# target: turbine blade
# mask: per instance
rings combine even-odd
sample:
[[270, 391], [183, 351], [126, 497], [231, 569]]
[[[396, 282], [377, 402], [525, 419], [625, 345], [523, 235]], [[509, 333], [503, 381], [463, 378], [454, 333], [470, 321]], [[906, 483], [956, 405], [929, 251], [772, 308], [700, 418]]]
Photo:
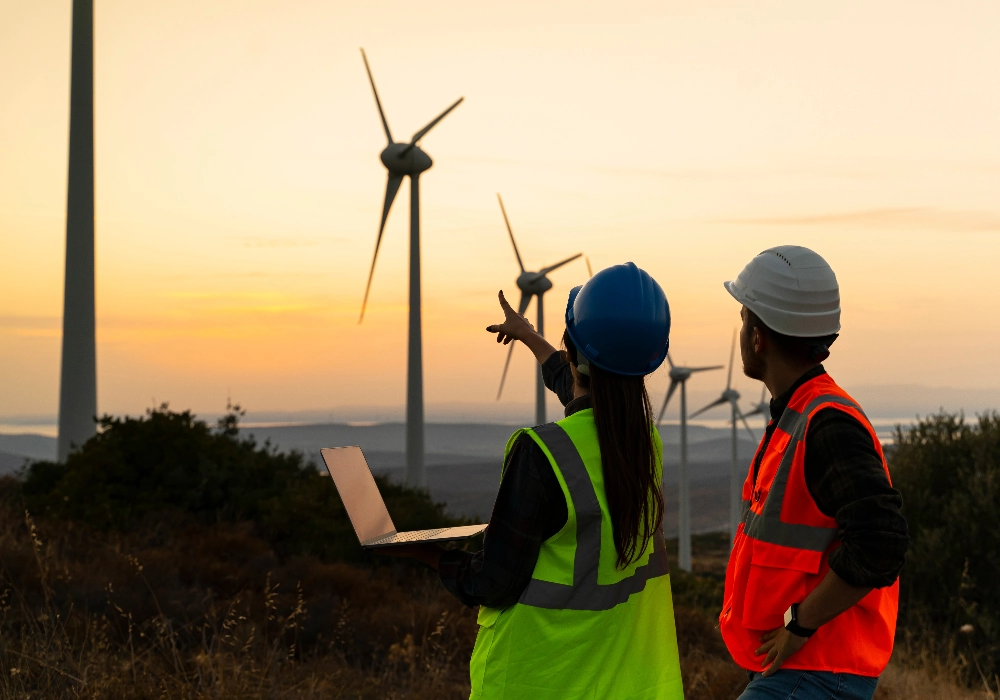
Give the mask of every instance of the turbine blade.
[[709, 366], [693, 368], [688, 368], [691, 373], [697, 372], [715, 370], [724, 368], [724, 366]]
[[423, 136], [427, 133], [449, 113], [459, 105], [465, 98], [461, 97], [423, 128], [414, 134], [410, 142], [402, 152], [401, 156], [409, 152]]
[[674, 368], [674, 364], [670, 355], [670, 354], [668, 350], [667, 356], [667, 360], [670, 368], [672, 369]]
[[671, 382], [660, 411], [656, 423], [657, 427], [661, 424], [665, 411], [673, 394], [674, 394], [677, 387], [681, 382], [675, 380]]
[[590, 261], [589, 256], [585, 256], [585, 259], [587, 267], [589, 278], [593, 278], [593, 274]]
[[690, 414], [689, 418], [694, 418], [703, 413], [715, 407], [729, 402], [725, 397], [720, 397], [720, 398], [692, 414]]
[[499, 401], [501, 397], [507, 373], [511, 359], [514, 346], [517, 341], [511, 341], [499, 387], [496, 400]]
[[760, 404], [764, 404], [764, 400], [766, 388], [766, 387], [767, 386], [762, 383], [762, 388], [761, 393]]
[[363, 321], [377, 257], [383, 235], [384, 229], [391, 206], [401, 184], [403, 176], [390, 173], [388, 178], [382, 215], [372, 262], [369, 276], [366, 287], [359, 322], [359, 324]]
[[512, 231], [500, 194], [498, 192], [497, 195], [502, 213], [516, 257], [522, 273], [526, 272], [514, 238]]
[[526, 293], [522, 292], [518, 307], [518, 313], [523, 316], [527, 309], [530, 303], [531, 298], [531, 294]]
[[749, 417], [763, 413], [762, 409], [759, 405], [749, 412], [742, 414], [746, 417]]
[[544, 275], [582, 256], [582, 252], [577, 254], [551, 266], [545, 268], [541, 270], [537, 273], [539, 276]]
[[734, 329], [733, 338], [731, 348], [731, 354], [727, 382], [727, 391], [731, 386], [733, 368], [735, 353], [737, 331], [738, 330]]
[[367, 59], [364, 49], [360, 48], [365, 66], [373, 92], [377, 106], [388, 142], [392, 145], [393, 141], [390, 131], [379, 97]]

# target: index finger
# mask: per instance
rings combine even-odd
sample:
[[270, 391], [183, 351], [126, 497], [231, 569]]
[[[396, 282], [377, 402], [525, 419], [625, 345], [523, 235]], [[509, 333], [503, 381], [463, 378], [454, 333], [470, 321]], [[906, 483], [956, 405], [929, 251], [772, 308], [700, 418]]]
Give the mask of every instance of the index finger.
[[502, 308], [505, 312], [509, 311], [513, 314], [513, 310], [509, 303], [506, 299], [504, 294], [501, 289], [498, 294], [499, 301]]

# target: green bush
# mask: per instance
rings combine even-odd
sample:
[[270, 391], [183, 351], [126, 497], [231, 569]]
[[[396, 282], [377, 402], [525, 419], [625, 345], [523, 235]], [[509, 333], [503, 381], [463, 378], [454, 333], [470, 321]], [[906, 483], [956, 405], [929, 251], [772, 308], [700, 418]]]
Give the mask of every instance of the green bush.
[[[267, 442], [259, 444], [251, 437], [241, 437], [238, 430], [239, 410], [236, 406], [214, 429], [188, 411], [177, 413], [164, 405], [139, 418], [102, 417], [98, 434], [69, 456], [67, 463], [35, 462], [24, 473], [22, 491], [26, 507], [34, 514], [80, 521], [99, 529], [127, 530], [146, 520], [174, 513], [205, 523], [250, 521], [279, 554], [313, 554], [325, 560], [358, 560], [364, 558], [333, 482], [297, 452], [280, 453]], [[426, 491], [418, 491], [375, 477], [397, 528], [404, 530], [446, 526], [455, 522], [444, 515], [444, 504], [434, 504]]]
[[937, 647], [965, 649], [972, 658], [968, 670], [972, 678], [1000, 673], [1000, 414], [992, 413], [980, 417], [977, 422], [967, 426], [963, 415], [943, 413], [926, 418], [908, 429], [897, 428], [891, 466], [894, 485], [901, 493], [912, 539], [900, 581], [900, 627], [912, 635], [924, 636]]

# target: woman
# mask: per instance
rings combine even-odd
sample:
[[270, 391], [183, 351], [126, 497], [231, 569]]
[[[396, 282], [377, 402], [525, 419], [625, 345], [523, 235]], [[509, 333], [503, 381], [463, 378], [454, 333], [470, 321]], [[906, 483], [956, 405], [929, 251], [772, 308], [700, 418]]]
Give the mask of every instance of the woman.
[[565, 353], [559, 353], [499, 294], [506, 321], [486, 328], [505, 344], [520, 339], [540, 361], [545, 381], [566, 407], [566, 417], [558, 422], [516, 431], [507, 444], [501, 484], [481, 552], [472, 553], [422, 544], [383, 552], [417, 558], [437, 569], [446, 588], [467, 606], [479, 605], [479, 632], [470, 665], [473, 698], [683, 698], [667, 562], [662, 535], [662, 444], [654, 426], [643, 377], [659, 368], [667, 353], [670, 314], [664, 293], [652, 277], [631, 262], [604, 270], [570, 293], [566, 311]]

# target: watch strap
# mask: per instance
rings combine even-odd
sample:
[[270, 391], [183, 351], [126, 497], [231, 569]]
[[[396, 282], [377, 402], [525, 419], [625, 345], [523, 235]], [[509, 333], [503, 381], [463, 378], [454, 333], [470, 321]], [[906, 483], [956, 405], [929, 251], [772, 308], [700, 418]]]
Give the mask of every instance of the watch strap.
[[785, 629], [797, 636], [805, 638], [811, 637], [816, 631], [816, 629], [810, 629], [802, 627], [798, 623], [798, 610], [799, 604], [795, 603], [790, 606], [789, 610], [791, 619], [785, 624]]

